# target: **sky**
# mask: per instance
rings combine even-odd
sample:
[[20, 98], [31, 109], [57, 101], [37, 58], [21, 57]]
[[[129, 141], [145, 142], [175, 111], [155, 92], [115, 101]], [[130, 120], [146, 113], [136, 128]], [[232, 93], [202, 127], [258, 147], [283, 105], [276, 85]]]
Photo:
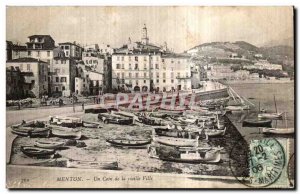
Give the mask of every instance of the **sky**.
[[117, 48], [127, 43], [129, 36], [132, 41], [140, 41], [143, 24], [147, 24], [148, 34], [151, 43], [161, 45], [166, 41], [169, 48], [173, 48], [175, 52], [182, 52], [202, 43], [221, 41], [246, 41], [260, 47], [268, 42], [281, 41], [288, 38], [293, 38], [293, 7], [194, 7], [190, 6], [184, 7], [156, 7], [154, 6], [144, 7], [64, 7], [55, 6], [57, 7], [7, 7], [6, 12], [6, 39], [11, 40], [20, 44], [26, 44], [28, 35], [39, 34], [50, 34], [57, 44], [61, 42], [74, 41], [82, 45], [105, 43]]

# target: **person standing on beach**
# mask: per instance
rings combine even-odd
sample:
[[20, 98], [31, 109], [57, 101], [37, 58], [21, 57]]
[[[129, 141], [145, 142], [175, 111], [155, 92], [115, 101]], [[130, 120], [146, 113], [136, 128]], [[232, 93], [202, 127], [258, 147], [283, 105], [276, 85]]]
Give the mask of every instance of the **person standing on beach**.
[[84, 101], [82, 104], [82, 111], [84, 111]]

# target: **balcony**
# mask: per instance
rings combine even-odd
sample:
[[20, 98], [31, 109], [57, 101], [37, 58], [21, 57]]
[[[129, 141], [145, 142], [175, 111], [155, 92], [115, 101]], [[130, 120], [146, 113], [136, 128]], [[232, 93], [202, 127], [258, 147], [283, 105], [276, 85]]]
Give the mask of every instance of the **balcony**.
[[191, 76], [176, 76], [176, 79], [191, 79]]

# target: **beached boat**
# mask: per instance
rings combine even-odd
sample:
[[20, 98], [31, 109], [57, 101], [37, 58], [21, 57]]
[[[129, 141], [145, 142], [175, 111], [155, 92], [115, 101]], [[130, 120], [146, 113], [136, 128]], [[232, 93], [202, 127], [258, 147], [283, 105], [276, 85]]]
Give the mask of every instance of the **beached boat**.
[[149, 144], [151, 143], [151, 139], [142, 139], [144, 140], [136, 139], [124, 139], [121, 138], [117, 139], [107, 139], [106, 142], [110, 145], [118, 147], [129, 148], [144, 148]]
[[11, 126], [12, 131], [10, 131], [14, 134], [21, 136], [38, 137], [48, 137], [50, 133], [50, 131], [48, 127], [46, 127], [45, 123], [40, 121], [35, 121], [27, 122], [26, 124], [25, 120], [23, 123], [16, 125]]
[[200, 136], [195, 136], [197, 137], [193, 139], [183, 138], [168, 137], [164, 136], [153, 136], [153, 141], [164, 145], [180, 147], [198, 147], [199, 143], [198, 141], [199, 137]]
[[106, 124], [112, 123], [112, 124], [129, 125], [133, 124], [133, 119], [131, 118], [126, 117], [122, 116], [109, 114], [105, 113], [101, 113], [97, 115], [99, 120], [104, 122]]
[[258, 119], [268, 119], [277, 120], [282, 119], [282, 114], [284, 113], [262, 113], [258, 114]]
[[221, 159], [221, 150], [224, 149], [220, 147], [210, 148], [179, 148], [172, 153], [170, 154], [162, 154], [158, 151], [157, 147], [151, 146], [149, 146], [148, 151], [149, 156], [153, 158], [157, 158], [162, 160], [165, 161], [177, 162], [188, 163], [219, 163]]
[[118, 169], [118, 162], [114, 161], [92, 161], [74, 160], [67, 160], [67, 167], [69, 168], [73, 168], [90, 169], [100, 169], [113, 170]]
[[36, 147], [48, 149], [56, 149], [60, 148], [64, 146], [65, 142], [58, 142], [47, 140], [38, 140], [40, 141], [36, 141], [35, 144]]
[[21, 149], [22, 152], [26, 155], [30, 157], [41, 158], [52, 158], [56, 152], [55, 151], [54, 149], [49, 149], [39, 148], [31, 146], [22, 146]]
[[243, 121], [242, 126], [245, 127], [271, 127], [272, 125], [272, 120], [261, 120], [251, 119], [247, 119]]
[[70, 117], [54, 116], [50, 116], [49, 119], [49, 123], [52, 124], [59, 125], [65, 127], [75, 127], [73, 128], [77, 127], [82, 126], [82, 119], [80, 118], [74, 117]]
[[54, 136], [61, 137], [59, 138], [74, 139], [80, 139], [82, 135], [81, 129], [75, 128], [70, 128], [58, 126], [50, 125], [49, 126], [51, 129], [51, 134]]
[[236, 106], [229, 106], [225, 107], [225, 110], [230, 111], [239, 111], [250, 110], [250, 107], [247, 105], [238, 105]]
[[101, 123], [93, 122], [84, 121], [82, 122], [83, 126], [83, 127], [92, 128], [101, 128]]
[[294, 128], [259, 128], [260, 132], [264, 133], [262, 134], [266, 134], [273, 135], [271, 134], [278, 135], [285, 135], [294, 134]]
[[226, 132], [226, 126], [223, 130], [215, 129], [203, 129], [205, 130], [205, 134], [207, 134], [209, 138], [210, 137], [213, 137], [224, 136]]
[[154, 128], [153, 133], [153, 135], [164, 136], [168, 137], [185, 138], [197, 138], [195, 137], [199, 136], [199, 132], [183, 131], [182, 131], [175, 129], [159, 128]]

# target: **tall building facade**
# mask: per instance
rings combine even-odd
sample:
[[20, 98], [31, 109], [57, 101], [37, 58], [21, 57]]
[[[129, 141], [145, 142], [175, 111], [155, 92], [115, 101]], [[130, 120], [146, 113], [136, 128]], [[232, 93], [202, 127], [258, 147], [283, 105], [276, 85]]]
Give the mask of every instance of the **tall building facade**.
[[45, 62], [38, 59], [30, 58], [19, 58], [17, 59], [7, 60], [6, 65], [7, 68], [11, 68], [18, 69], [24, 77], [23, 86], [22, 85], [24, 97], [25, 96], [30, 97], [40, 98], [43, 94], [44, 95], [48, 94], [48, 63]]
[[146, 26], [144, 26], [142, 30], [142, 36], [141, 41], [132, 43], [129, 37], [127, 44], [116, 50], [112, 56], [112, 86], [113, 90], [124, 91], [132, 91], [147, 92], [149, 91], [164, 92], [182, 90], [191, 90], [191, 69], [188, 56], [171, 52], [167, 48], [166, 42], [162, 47], [150, 44]]

